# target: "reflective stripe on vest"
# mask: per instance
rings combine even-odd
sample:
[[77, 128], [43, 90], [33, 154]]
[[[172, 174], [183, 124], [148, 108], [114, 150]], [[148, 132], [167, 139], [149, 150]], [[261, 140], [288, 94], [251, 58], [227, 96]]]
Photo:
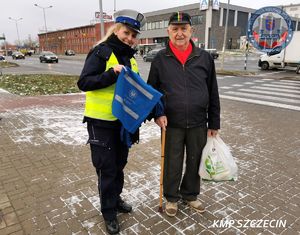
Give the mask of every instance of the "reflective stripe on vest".
[[[115, 84], [111, 85], [111, 86], [104, 88], [92, 91], [90, 91], [86, 92], [86, 99], [84, 116], [92, 118], [110, 121], [118, 120], [117, 119], [112, 113], [112, 104], [114, 93], [115, 88]], [[105, 72], [119, 63], [113, 52], [110, 57], [106, 63], [106, 67]], [[132, 57], [130, 60], [131, 65], [131, 69], [135, 72], [138, 73], [138, 68], [136, 60]]]

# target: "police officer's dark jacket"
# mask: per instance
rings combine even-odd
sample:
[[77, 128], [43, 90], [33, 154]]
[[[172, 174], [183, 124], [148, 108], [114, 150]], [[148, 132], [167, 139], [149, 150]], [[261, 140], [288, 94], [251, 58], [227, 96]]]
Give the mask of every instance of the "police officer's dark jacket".
[[192, 52], [183, 66], [170, 49], [169, 45], [158, 53], [151, 65], [150, 71], [148, 79], [148, 83], [163, 93], [163, 102], [165, 110], [164, 112], [168, 119], [168, 126], [173, 127], [188, 128], [200, 126], [204, 127], [208, 126], [209, 129], [220, 129], [220, 107], [218, 89], [214, 61], [210, 54], [204, 50], [196, 47], [191, 40], [191, 42], [193, 47]]
[[[110, 57], [112, 53], [117, 57], [118, 63], [127, 66], [131, 68], [130, 60], [134, 55], [136, 51], [129, 46], [120, 41], [116, 35], [112, 34], [106, 41], [98, 45], [91, 50], [88, 55], [86, 59], [85, 64], [80, 76], [79, 80], [77, 84], [80, 90], [85, 91], [91, 91], [107, 87], [117, 82], [118, 75], [114, 71], [112, 67], [106, 71], [106, 63]], [[96, 125], [104, 127], [113, 128], [119, 128], [121, 124], [118, 120], [114, 121], [108, 121], [95, 119], [87, 117], [84, 117], [84, 122], [89, 121]]]

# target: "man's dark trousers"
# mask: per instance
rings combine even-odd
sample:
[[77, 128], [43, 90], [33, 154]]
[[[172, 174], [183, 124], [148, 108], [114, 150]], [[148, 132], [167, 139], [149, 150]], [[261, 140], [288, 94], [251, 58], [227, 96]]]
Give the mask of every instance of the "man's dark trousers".
[[[167, 201], [176, 202], [181, 198], [188, 201], [193, 201], [197, 199], [197, 196], [200, 192], [200, 177], [198, 173], [202, 152], [207, 140], [207, 127], [181, 128], [167, 127], [166, 136], [164, 171], [163, 190]], [[186, 150], [186, 168], [183, 177], [182, 175], [184, 156]]]

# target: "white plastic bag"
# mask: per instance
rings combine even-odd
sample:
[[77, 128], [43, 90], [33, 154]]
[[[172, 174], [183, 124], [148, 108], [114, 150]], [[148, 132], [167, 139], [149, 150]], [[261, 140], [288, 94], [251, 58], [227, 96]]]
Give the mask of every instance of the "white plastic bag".
[[207, 142], [203, 150], [199, 170], [199, 174], [202, 179], [216, 181], [237, 180], [238, 168], [228, 147], [218, 135], [215, 137], [208, 137]]

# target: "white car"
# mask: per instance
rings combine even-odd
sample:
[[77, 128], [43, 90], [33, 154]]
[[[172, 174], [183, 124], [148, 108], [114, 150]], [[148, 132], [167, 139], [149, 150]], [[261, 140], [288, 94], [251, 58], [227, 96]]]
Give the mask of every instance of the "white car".
[[54, 62], [58, 63], [58, 59], [57, 55], [52, 52], [48, 51], [45, 51], [41, 52], [39, 59], [40, 59], [40, 63], [47, 62]]

